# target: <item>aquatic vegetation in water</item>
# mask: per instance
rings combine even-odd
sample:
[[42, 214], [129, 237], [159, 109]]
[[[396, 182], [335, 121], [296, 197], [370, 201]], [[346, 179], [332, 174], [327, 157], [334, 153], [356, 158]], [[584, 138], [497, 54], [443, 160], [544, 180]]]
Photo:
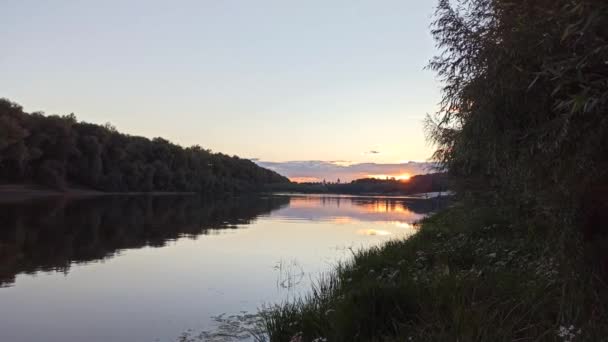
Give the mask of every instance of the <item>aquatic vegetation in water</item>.
[[277, 283], [277, 288], [281, 288], [285, 289], [290, 290], [294, 288], [300, 284], [304, 278], [305, 274], [303, 267], [295, 258], [287, 262], [284, 260], [279, 261], [273, 268], [278, 272]]
[[263, 333], [260, 329], [261, 318], [259, 314], [252, 314], [242, 310], [239, 314], [228, 315], [224, 313], [213, 317], [213, 321], [217, 323], [217, 327], [213, 329], [201, 331], [197, 333], [192, 330], [188, 330], [180, 335], [176, 342], [229, 342], [250, 340], [254, 339], [259, 341], [263, 339], [262, 335]]

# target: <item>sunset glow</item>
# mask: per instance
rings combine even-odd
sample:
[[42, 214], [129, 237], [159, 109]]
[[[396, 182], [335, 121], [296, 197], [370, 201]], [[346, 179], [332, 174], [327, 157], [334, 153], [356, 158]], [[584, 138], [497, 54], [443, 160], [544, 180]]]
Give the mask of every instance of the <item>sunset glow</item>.
[[408, 173], [401, 173], [403, 174], [391, 175], [386, 175], [382, 174], [378, 175], [370, 175], [366, 176], [369, 178], [382, 179], [391, 179], [393, 178], [397, 180], [403, 181], [407, 181], [411, 179], [411, 175]]
[[290, 181], [298, 183], [314, 183], [322, 181], [318, 178], [314, 177], [290, 177]]

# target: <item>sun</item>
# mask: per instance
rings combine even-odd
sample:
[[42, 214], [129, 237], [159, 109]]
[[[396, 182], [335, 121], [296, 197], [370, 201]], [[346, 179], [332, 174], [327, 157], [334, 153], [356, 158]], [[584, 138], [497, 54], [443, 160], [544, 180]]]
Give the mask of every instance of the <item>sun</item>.
[[411, 179], [411, 175], [408, 173], [405, 173], [401, 174], [396, 177], [394, 177], [398, 180], [405, 181], [409, 181]]

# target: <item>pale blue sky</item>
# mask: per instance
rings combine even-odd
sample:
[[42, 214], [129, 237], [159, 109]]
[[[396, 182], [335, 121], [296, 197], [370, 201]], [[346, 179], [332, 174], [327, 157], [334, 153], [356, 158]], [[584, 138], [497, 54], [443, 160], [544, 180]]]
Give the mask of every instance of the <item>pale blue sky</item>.
[[67, 114], [73, 112], [82, 120], [100, 123], [110, 122], [123, 132], [150, 137], [161, 136], [183, 145], [197, 144], [215, 151], [268, 161], [311, 160], [390, 163], [427, 159], [433, 149], [425, 142], [422, 121], [425, 114], [435, 111], [439, 96], [439, 86], [432, 72], [423, 69], [436, 50], [428, 30], [436, 1], [403, 0], [337, 1], [244, 0], [240, 1], [5, 1], [1, 2], [0, 38], [4, 46], [0, 59], [0, 97], [6, 97], [23, 105], [27, 111], [42, 110], [50, 114]]

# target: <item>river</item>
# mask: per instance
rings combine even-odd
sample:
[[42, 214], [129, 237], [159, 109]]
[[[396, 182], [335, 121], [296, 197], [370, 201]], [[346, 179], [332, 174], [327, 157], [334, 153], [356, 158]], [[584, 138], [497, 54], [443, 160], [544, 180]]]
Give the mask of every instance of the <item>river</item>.
[[20, 342], [145, 341], [206, 340], [214, 341], [251, 340], [248, 332], [256, 318], [258, 308], [304, 295], [323, 272], [331, 271], [337, 263], [347, 261], [355, 250], [379, 245], [390, 239], [405, 238], [416, 232], [415, 222], [437, 208], [437, 201], [410, 198], [320, 195], [262, 195], [234, 198], [212, 199], [195, 196], [116, 196], [74, 200], [53, 198], [22, 203], [0, 205], [0, 341]]

